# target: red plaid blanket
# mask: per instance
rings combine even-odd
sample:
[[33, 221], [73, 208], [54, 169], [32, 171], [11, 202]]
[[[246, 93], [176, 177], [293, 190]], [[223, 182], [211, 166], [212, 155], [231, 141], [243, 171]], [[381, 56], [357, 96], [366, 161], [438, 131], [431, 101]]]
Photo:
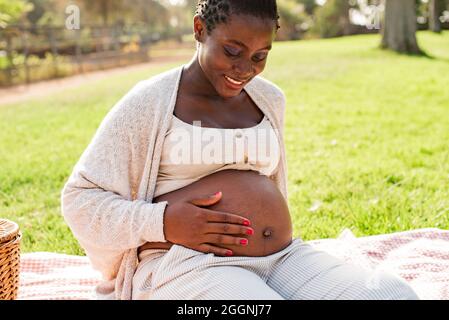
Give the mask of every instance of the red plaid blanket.
[[[409, 282], [421, 299], [449, 299], [449, 231], [437, 229], [421, 229], [404, 232], [357, 238], [347, 229], [336, 239], [327, 239], [308, 241], [318, 249], [326, 251], [351, 263], [375, 270], [386, 270], [400, 276]], [[100, 274], [92, 269], [87, 257], [43, 252], [22, 254], [19, 293], [18, 299], [93, 299], [93, 289], [100, 280]]]

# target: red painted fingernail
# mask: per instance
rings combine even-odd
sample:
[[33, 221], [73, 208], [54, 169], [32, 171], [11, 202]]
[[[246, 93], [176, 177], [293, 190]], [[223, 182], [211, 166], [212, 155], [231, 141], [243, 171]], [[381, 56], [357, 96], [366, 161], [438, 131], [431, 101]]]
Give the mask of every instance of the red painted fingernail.
[[246, 239], [241, 239], [240, 242], [240, 244], [245, 245], [249, 244], [248, 243], [248, 240]]
[[215, 193], [214, 196], [217, 196], [221, 194], [221, 191], [219, 191]]
[[245, 226], [249, 226], [250, 225], [250, 221], [248, 220], [244, 220], [243, 223]]
[[247, 229], [246, 234], [250, 235], [254, 234], [254, 230], [252, 229]]
[[233, 252], [229, 250], [226, 252], [226, 256], [232, 256], [233, 254]]

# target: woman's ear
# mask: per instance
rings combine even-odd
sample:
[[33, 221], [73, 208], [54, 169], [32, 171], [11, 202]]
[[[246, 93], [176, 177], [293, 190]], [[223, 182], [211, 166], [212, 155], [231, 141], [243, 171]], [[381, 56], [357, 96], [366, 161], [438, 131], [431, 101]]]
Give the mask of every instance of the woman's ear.
[[204, 35], [206, 31], [205, 23], [204, 22], [199, 15], [195, 15], [194, 18], [194, 32], [195, 40], [199, 42], [203, 42], [204, 38]]

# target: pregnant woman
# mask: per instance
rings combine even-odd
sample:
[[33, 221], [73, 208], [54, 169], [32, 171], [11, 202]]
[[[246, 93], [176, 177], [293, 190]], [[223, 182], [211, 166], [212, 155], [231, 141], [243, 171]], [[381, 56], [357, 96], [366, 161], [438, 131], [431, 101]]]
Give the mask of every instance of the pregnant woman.
[[194, 20], [194, 32], [198, 50], [189, 63], [162, 73], [139, 83], [115, 105], [102, 122], [93, 139], [76, 165], [62, 192], [62, 211], [68, 224], [95, 267], [102, 273], [104, 280], [96, 289], [97, 298], [105, 299], [418, 299], [412, 289], [400, 278], [386, 273], [369, 271], [347, 264], [328, 254], [314, 249], [299, 238], [293, 239], [287, 192], [287, 167], [283, 135], [285, 98], [278, 86], [257, 75], [263, 71], [278, 28], [278, 14], [275, 0], [200, 0]]

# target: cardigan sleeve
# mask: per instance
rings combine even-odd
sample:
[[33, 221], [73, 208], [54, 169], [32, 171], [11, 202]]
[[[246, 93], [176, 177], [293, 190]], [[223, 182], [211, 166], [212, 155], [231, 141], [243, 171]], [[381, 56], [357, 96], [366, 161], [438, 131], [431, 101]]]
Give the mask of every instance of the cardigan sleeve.
[[288, 173], [286, 153], [285, 140], [284, 133], [286, 106], [286, 99], [285, 95], [281, 89], [277, 86], [271, 83], [271, 90], [266, 90], [271, 93], [269, 100], [275, 103], [274, 109], [277, 115], [278, 119], [279, 126], [280, 140], [281, 159], [275, 172], [271, 177], [277, 184], [285, 199], [288, 204]]
[[[64, 218], [74, 235], [85, 250], [92, 262], [101, 268], [110, 268], [115, 264], [119, 264], [120, 260], [125, 252], [130, 249], [136, 248], [146, 242], [166, 242], [163, 230], [163, 217], [167, 202], [149, 203], [142, 200], [133, 200], [138, 181], [138, 175], [142, 173], [143, 160], [149, 148], [144, 144], [140, 145], [138, 137], [146, 134], [135, 119], [139, 118], [139, 106], [148, 102], [140, 93], [140, 86], [137, 85], [115, 105], [103, 120], [90, 143], [75, 166], [61, 193], [61, 207]], [[154, 132], [153, 128], [148, 128], [149, 132]]]

